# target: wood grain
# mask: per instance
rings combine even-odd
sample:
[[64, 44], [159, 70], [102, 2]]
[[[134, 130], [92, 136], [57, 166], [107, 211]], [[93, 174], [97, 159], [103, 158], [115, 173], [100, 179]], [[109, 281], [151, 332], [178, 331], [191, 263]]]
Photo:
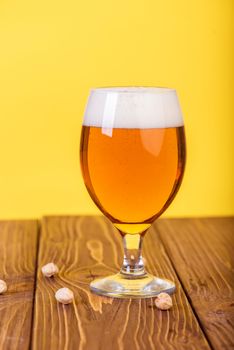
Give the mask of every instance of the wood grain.
[[36, 265], [37, 245], [37, 231], [38, 227], [36, 221], [2, 221], [0, 224], [0, 279], [5, 280], [8, 286], [8, 291], [4, 294], [0, 295], [0, 350], [23, 350], [29, 348], [31, 328], [34, 287], [34, 281]]
[[234, 337], [233, 335], [234, 323], [234, 218], [214, 218], [210, 219], [188, 219], [160, 220], [153, 225], [160, 233], [161, 238], [171, 259], [179, 277], [196, 312], [207, 336], [214, 349], [234, 349]]
[[[89, 289], [89, 283], [93, 278], [117, 272], [122, 261], [122, 248], [120, 236], [105, 218], [97, 217], [49, 217], [43, 219], [38, 261], [38, 270], [36, 296], [33, 330], [33, 350], [69, 350], [74, 349], [85, 350], [108, 349], [126, 349], [130, 350], [151, 349], [163, 350], [172, 349], [201, 350], [210, 348], [192, 311], [164, 249], [154, 231], [149, 232], [146, 236], [144, 246], [144, 251], [149, 272], [176, 280], [177, 292], [173, 297], [174, 305], [170, 311], [161, 311], [155, 308], [152, 299], [138, 300], [123, 300], [101, 297], [91, 293]], [[73, 304], [67, 305], [58, 304], [53, 296], [57, 289], [64, 286], [70, 287], [76, 296]], [[59, 275], [50, 279], [42, 276], [40, 269], [43, 265], [53, 260], [60, 268]]]

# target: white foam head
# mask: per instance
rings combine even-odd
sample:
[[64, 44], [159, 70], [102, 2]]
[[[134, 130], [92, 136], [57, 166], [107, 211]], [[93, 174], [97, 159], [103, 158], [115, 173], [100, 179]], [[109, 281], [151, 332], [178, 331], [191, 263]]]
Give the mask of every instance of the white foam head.
[[177, 95], [175, 90], [167, 88], [163, 88], [131, 87], [123, 87], [119, 88], [100, 88], [92, 89], [90, 93], [84, 116], [83, 126], [93, 126], [110, 129], [115, 128], [163, 128], [183, 126], [183, 119]]

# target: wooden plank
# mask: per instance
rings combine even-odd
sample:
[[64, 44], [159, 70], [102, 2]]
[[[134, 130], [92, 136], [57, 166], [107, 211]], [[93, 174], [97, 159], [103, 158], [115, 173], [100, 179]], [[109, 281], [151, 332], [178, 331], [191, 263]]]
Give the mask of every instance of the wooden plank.
[[214, 349], [234, 349], [234, 339], [233, 335], [234, 321], [234, 233], [234, 218], [213, 218], [211, 219], [190, 219], [160, 220], [154, 225], [158, 231], [180, 279], [193, 306], [199, 318], [203, 328]]
[[[159, 350], [176, 349], [200, 349], [210, 349], [206, 340], [193, 313], [162, 245], [154, 232], [146, 234], [144, 250], [149, 272], [176, 280], [177, 292], [173, 297], [174, 305], [170, 311], [161, 311], [155, 308], [152, 299], [138, 300], [121, 300], [97, 296], [89, 291], [89, 283], [94, 277], [101, 276], [117, 272], [122, 261], [122, 249], [120, 236], [105, 218], [97, 217], [52, 217], [43, 219], [38, 262], [40, 267], [49, 262], [53, 261], [59, 266], [60, 272], [58, 276], [50, 279], [43, 277], [39, 269], [37, 284], [33, 334], [33, 350], [39, 350], [43, 349], [58, 350], [77, 349], [82, 350], [113, 349], [155, 349]], [[57, 303], [54, 297], [55, 291], [65, 285], [74, 291], [75, 297], [74, 303], [69, 305], [62, 305]]]
[[8, 291], [4, 294], [0, 295], [0, 350], [23, 350], [29, 348], [30, 340], [34, 289], [34, 285], [37, 250], [37, 234], [38, 227], [36, 221], [0, 221], [0, 279], [5, 280], [8, 286]]

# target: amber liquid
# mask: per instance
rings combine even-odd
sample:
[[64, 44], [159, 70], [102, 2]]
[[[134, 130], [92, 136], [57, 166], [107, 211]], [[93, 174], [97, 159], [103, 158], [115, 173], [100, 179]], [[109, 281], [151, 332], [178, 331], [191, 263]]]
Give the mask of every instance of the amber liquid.
[[183, 127], [140, 129], [123, 129], [119, 128], [106, 130], [98, 127], [91, 127], [83, 126], [81, 140], [81, 165], [84, 181], [90, 195], [101, 211], [122, 231], [126, 233], [135, 233], [144, 232], [150, 225], [169, 205], [179, 188], [183, 174], [185, 162], [185, 136]]

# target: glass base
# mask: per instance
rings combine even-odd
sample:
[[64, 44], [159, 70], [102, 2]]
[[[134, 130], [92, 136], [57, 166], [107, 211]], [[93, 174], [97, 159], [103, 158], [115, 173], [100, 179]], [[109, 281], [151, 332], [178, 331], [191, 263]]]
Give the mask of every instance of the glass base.
[[141, 276], [133, 278], [128, 275], [125, 276], [123, 273], [118, 273], [104, 278], [100, 278], [96, 279], [90, 283], [90, 288], [95, 294], [106, 296], [118, 298], [148, 298], [153, 297], [162, 292], [167, 292], [165, 293], [171, 294], [175, 292], [175, 285], [172, 281], [153, 276], [147, 273]]

